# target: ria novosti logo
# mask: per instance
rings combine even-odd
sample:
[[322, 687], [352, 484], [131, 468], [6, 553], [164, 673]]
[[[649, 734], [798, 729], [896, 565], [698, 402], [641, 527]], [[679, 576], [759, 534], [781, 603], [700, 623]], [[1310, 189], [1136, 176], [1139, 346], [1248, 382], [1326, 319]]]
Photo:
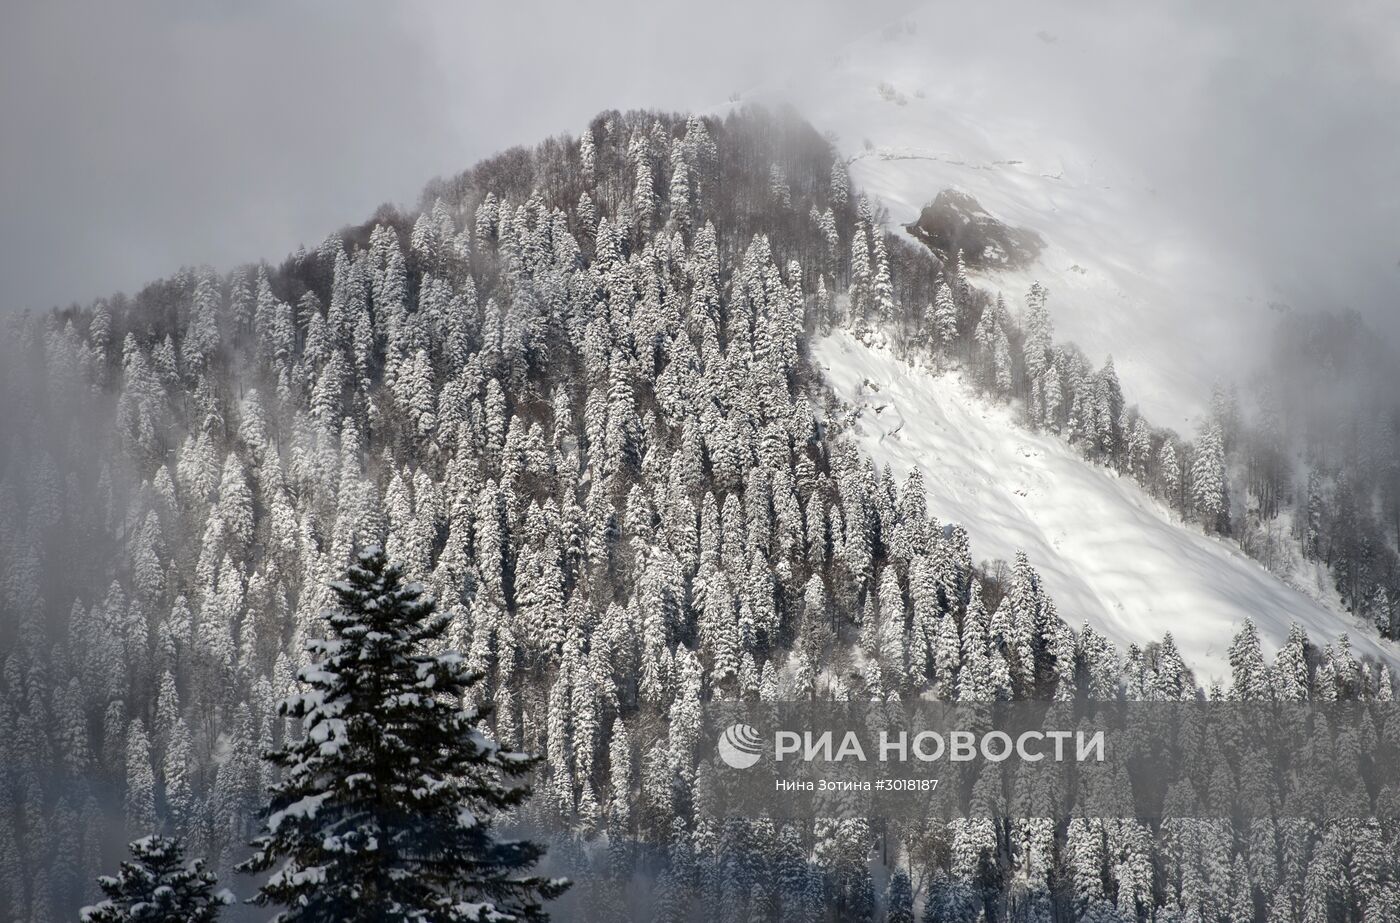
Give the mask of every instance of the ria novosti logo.
[[760, 760], [762, 749], [762, 738], [756, 729], [746, 724], [737, 723], [728, 727], [719, 737], [717, 747], [720, 758], [729, 766], [736, 769], [746, 769], [756, 764]]
[[[929, 762], [965, 762], [980, 759], [994, 764], [1014, 757], [1031, 764], [1047, 759], [1053, 762], [1105, 761], [1105, 731], [1026, 730], [1014, 737], [1006, 731], [994, 730], [980, 734], [962, 729], [942, 733], [928, 729], [912, 734], [903, 730], [880, 730], [874, 758], [882, 763]], [[819, 732], [775, 731], [771, 753], [778, 763], [790, 760], [827, 763], [868, 762], [867, 743], [856, 731], [834, 732], [829, 730]], [[765, 746], [759, 731], [744, 722], [728, 726], [718, 737], [717, 750], [722, 761], [733, 769], [748, 769], [761, 759]]]

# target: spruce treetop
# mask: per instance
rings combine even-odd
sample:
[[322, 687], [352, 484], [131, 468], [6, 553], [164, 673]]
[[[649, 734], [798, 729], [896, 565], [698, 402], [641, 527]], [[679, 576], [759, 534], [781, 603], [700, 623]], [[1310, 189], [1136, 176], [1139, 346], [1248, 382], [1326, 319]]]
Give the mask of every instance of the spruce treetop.
[[226, 889], [215, 892], [216, 877], [206, 869], [202, 858], [184, 862], [180, 840], [153, 834], [128, 844], [134, 861], [122, 862], [117, 876], [102, 876], [97, 882], [107, 898], [97, 905], [81, 908], [80, 916], [81, 923], [125, 923], [130, 920], [148, 923], [208, 923], [217, 919], [221, 906], [233, 903], [234, 898]]
[[301, 720], [302, 737], [265, 756], [285, 771], [265, 813], [266, 833], [254, 842], [254, 855], [241, 869], [256, 872], [276, 868], [253, 902], [286, 905], [278, 921], [503, 921], [548, 919], [540, 904], [562, 892], [567, 883], [519, 874], [539, 861], [545, 848], [530, 841], [495, 839], [491, 818], [520, 804], [530, 792], [520, 780], [538, 760], [501, 748], [479, 728], [491, 708], [468, 703], [468, 693], [481, 677], [467, 671], [459, 653], [428, 653], [428, 645], [445, 635], [450, 620], [417, 583], [407, 582], [378, 546], [370, 546], [331, 588], [339, 605], [326, 613], [329, 637], [307, 643], [312, 662], [298, 676], [309, 689], [282, 702], [281, 714]]

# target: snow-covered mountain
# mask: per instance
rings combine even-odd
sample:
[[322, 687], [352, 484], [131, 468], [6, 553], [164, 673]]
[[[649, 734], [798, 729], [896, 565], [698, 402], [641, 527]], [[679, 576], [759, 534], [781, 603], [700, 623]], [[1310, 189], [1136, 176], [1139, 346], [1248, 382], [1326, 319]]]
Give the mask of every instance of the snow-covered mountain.
[[[1208, 416], [1212, 389], [1224, 381], [1248, 380], [1255, 344], [1277, 323], [1277, 292], [1242, 259], [1163, 202], [1149, 169], [1099, 148], [1054, 97], [1064, 86], [1037, 86], [1037, 74], [1068, 71], [1064, 58], [1087, 54], [1099, 39], [1087, 13], [1057, 8], [1031, 12], [1000, 31], [982, 23], [1001, 46], [995, 66], [963, 45], [938, 8], [926, 7], [855, 40], [830, 62], [755, 96], [795, 100], [802, 114], [828, 133], [848, 160], [852, 182], [885, 209], [886, 229], [901, 235], [945, 189], [967, 194], [995, 220], [1038, 234], [1044, 247], [1031, 261], [1012, 267], [968, 266], [969, 279], [988, 292], [1002, 292], [1015, 313], [1033, 282], [1046, 286], [1056, 337], [1077, 345], [1096, 364], [1111, 356], [1126, 397], [1153, 424], [1194, 436]], [[836, 334], [816, 346], [832, 388], [858, 412], [861, 446], [902, 475], [914, 464], [924, 467], [931, 511], [967, 529], [980, 556], [1009, 561], [1018, 549], [1034, 560], [1070, 623], [1087, 620], [1121, 643], [1146, 643], [1170, 629], [1191, 664], [1211, 677], [1225, 675], [1228, 639], [1247, 616], [1257, 622], [1267, 645], [1280, 645], [1294, 621], [1325, 638], [1346, 631], [1361, 650], [1394, 659], [1395, 647], [1339, 603], [1326, 578], [1313, 573], [1303, 594], [1241, 553], [1235, 544], [1188, 525], [1132, 482], [1085, 461], [1059, 438], [1026, 430], [1013, 410], [990, 403], [951, 375], [925, 374], [849, 335]], [[976, 19], [999, 15], [986, 10], [961, 14]]]
[[1394, 643], [1377, 639], [1373, 629], [1289, 587], [1228, 543], [1187, 525], [1131, 480], [1087, 462], [1060, 438], [1028, 430], [1008, 407], [985, 402], [956, 372], [939, 373], [911, 365], [842, 331], [815, 343], [813, 353], [834, 391], [855, 413], [853, 432], [861, 448], [903, 480], [915, 466], [922, 470], [932, 511], [968, 530], [978, 559], [1010, 561], [1022, 550], [1033, 560], [1063, 619], [1074, 625], [1086, 620], [1121, 646], [1150, 643], [1169, 630], [1186, 660], [1204, 680], [1227, 678], [1229, 641], [1247, 617], [1255, 620], [1266, 647], [1278, 648], [1295, 621], [1317, 638], [1348, 632], [1356, 651], [1400, 663]]
[[1038, 261], [1022, 269], [972, 274], [981, 285], [1004, 292], [1016, 304], [1034, 280], [1048, 286], [1056, 329], [1099, 363], [1111, 353], [1129, 398], [1157, 423], [1191, 430], [1217, 380], [1238, 374], [1241, 340], [1271, 323], [1269, 287], [1242, 263], [1217, 252], [1159, 201], [1153, 177], [1097, 148], [1035, 94], [1035, 71], [1076, 55], [1095, 37], [1070, 30], [1054, 35], [1030, 17], [997, 30], [1005, 47], [994, 68], [972, 54], [940, 23], [941, 10], [929, 5], [903, 21], [856, 40], [830, 64], [773, 93], [774, 97], [796, 99], [799, 110], [815, 125], [834, 134], [837, 147], [849, 158], [852, 181], [887, 208], [890, 229], [899, 230], [945, 187], [969, 193], [997, 219], [1038, 232], [1047, 244]]
[[[1088, 825], [1056, 818], [1028, 866], [1021, 829], [960, 819], [910, 824], [805, 817], [783, 825], [720, 816], [711, 795], [713, 761], [695, 722], [704, 702], [999, 700], [1195, 699], [1201, 680], [1225, 677], [1234, 698], [1391, 699], [1391, 673], [1362, 654], [1387, 653], [1317, 607], [1198, 529], [1227, 531], [1226, 454], [1244, 455], [1245, 431], [1218, 418], [1195, 440], [1144, 421], [1125, 402], [1113, 369], [1055, 342], [1038, 299], [1024, 320], [905, 238], [881, 232], [838, 155], [807, 122], [753, 110], [728, 120], [603, 112], [581, 136], [510, 151], [428, 188], [423, 212], [385, 211], [275, 265], [193, 270], [83, 309], [17, 318], [3, 346], [0, 467], [0, 541], [0, 767], [0, 848], [0, 917], [70, 919], [97, 871], [118, 861], [105, 844], [170, 829], [224, 881], [269, 859], [244, 864], [251, 838], [311, 803], [300, 768], [257, 756], [297, 741], [278, 700], [318, 704], [369, 604], [344, 587], [392, 584], [374, 547], [432, 593], [445, 620], [414, 641], [442, 641], [477, 679], [472, 701], [490, 701], [493, 739], [543, 757], [534, 796], [512, 819], [551, 841], [548, 871], [580, 882], [557, 906], [558, 918], [691, 920], [690, 907], [716, 908], [717, 920], [914, 919], [916, 866], [927, 919], [1014, 920], [1032, 898], [1037, 918], [1077, 918], [1086, 903], [1078, 883], [1140, 889], [1133, 903], [1223, 920], [1224, 898], [1191, 896], [1198, 879], [1225, 895], [1256, 862], [1286, 894], [1303, 894], [1313, 861], [1341, 863], [1322, 845], [1286, 869], [1225, 820], [1210, 868], [1185, 870], [1175, 831], [1129, 826], [1135, 858]], [[1170, 786], [1233, 786], [1237, 771], [1218, 748], [1208, 762], [1176, 761]], [[399, 714], [412, 697], [372, 674], [403, 671], [377, 656], [365, 669]], [[1358, 910], [1395, 904], [1373, 877], [1344, 896]], [[1272, 643], [1289, 622], [1305, 625], [1269, 662], [1249, 614]], [[312, 810], [296, 858], [326, 850]], [[353, 879], [341, 870], [306, 882], [310, 892]], [[1377, 827], [1365, 840], [1393, 853], [1394, 832]], [[934, 363], [944, 377], [911, 371], [904, 358]], [[445, 689], [419, 667], [413, 688]], [[1171, 497], [1182, 526], [1148, 497]], [[275, 876], [261, 894], [290, 904]], [[1110, 919], [1103, 895], [1083, 918]], [[1025, 550], [1010, 568], [977, 567]], [[1352, 533], [1321, 521], [1326, 540]], [[364, 776], [340, 762], [331, 778]]]

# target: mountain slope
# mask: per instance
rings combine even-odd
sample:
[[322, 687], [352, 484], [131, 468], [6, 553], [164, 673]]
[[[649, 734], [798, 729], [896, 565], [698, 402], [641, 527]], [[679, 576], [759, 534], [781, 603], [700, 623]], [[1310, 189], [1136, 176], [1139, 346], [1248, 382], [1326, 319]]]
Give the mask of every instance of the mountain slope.
[[1294, 621], [1316, 638], [1330, 638], [1346, 630], [1359, 651], [1396, 662], [1400, 655], [1393, 643], [1378, 640], [1373, 631], [1290, 588], [1228, 544], [1182, 524], [1130, 479], [1086, 462], [1060, 438], [1027, 430], [1008, 407], [992, 405], [974, 394], [957, 373], [939, 374], [916, 368], [842, 331], [814, 343], [813, 354], [835, 392], [857, 414], [852, 432], [860, 447], [903, 479], [916, 464], [922, 469], [931, 508], [945, 521], [966, 527], [978, 558], [1009, 560], [1024, 550], [1039, 570], [1062, 618], [1074, 626], [1086, 620], [1122, 646], [1148, 643], [1171, 631], [1186, 660], [1203, 679], [1227, 677], [1229, 641], [1247, 617], [1255, 619], [1266, 646], [1278, 647]]
[[969, 193], [999, 220], [1040, 233], [1047, 245], [1037, 261], [1023, 270], [972, 273], [974, 280], [1014, 302], [1037, 280], [1049, 288], [1056, 329], [1098, 363], [1112, 354], [1129, 397], [1156, 423], [1189, 431], [1208, 401], [1214, 381], [1241, 373], [1239, 351], [1245, 332], [1263, 329], [1271, 317], [1267, 285], [1238, 262], [1214, 252], [1159, 200], [1151, 178], [1092, 145], [1069, 120], [1059, 120], [1035, 82], [1036, 69], [1079, 52], [1067, 24], [1058, 36], [1042, 32], [1033, 17], [1006, 27], [999, 37], [1021, 69], [989, 68], [947, 33], [937, 10], [924, 9], [897, 27], [856, 40], [830, 67], [783, 91], [813, 123], [833, 132], [839, 149], [849, 158], [852, 181], [888, 209], [889, 229], [898, 231], [945, 187]]
[[[494, 739], [545, 756], [534, 796], [511, 820], [554, 837], [548, 872], [577, 880], [557, 918], [684, 920], [699, 906], [723, 920], [882, 920], [876, 884], [895, 863], [915, 868], [937, 919], [1079, 918], [1082, 880], [1128, 893], [1134, 882], [1163, 881], [1124, 914], [1227, 916], [1183, 887], [1174, 831], [1113, 824], [1144, 845], [1126, 872], [1121, 849], [1086, 848], [1064, 816], [1042, 825], [1041, 858], [1026, 866], [1024, 827], [938, 820], [726, 817], [712, 797], [710, 736], [697, 734], [703, 703], [1032, 699], [1194, 699], [1195, 679], [1171, 648], [1131, 652], [1063, 624], [1100, 605], [1099, 623], [1126, 638], [1160, 637], [1146, 619], [1126, 619], [1147, 601], [1088, 565], [1109, 543], [1133, 539], [1136, 568], [1155, 542], [1180, 541], [1147, 574], [1168, 587], [1193, 570], [1169, 617], [1198, 622], [1193, 606], [1295, 605], [1233, 570], [1224, 545], [1184, 540], [1108, 476], [946, 388], [840, 336], [817, 337], [834, 326], [918, 333], [923, 304], [986, 315], [990, 338], [965, 329], [919, 355], [956, 358], [1012, 401], [1030, 363], [1006, 341], [1014, 320], [964, 284], [952, 296], [925, 255], [875, 232], [829, 147], [807, 124], [754, 112], [721, 122], [648, 113], [603, 113], [582, 136], [511, 151], [430, 187], [431, 209], [409, 216], [389, 210], [277, 265], [186, 272], [90, 308], [17, 319], [0, 349], [0, 479], [0, 575], [0, 768], [0, 848], [0, 919], [70, 919], [96, 871], [116, 864], [101, 844], [166, 828], [223, 874], [245, 854], [278, 767], [258, 763], [289, 731], [277, 708], [324, 631], [329, 587], [356, 545], [377, 544], [429, 588], [451, 620], [447, 635], [493, 704]], [[1324, 644], [1336, 631], [1327, 624], [1268, 663], [1241, 632], [1237, 688], [1324, 700], [1392, 697], [1391, 675]], [[1242, 868], [1299, 895], [1333, 851], [1325, 828], [1288, 869], [1228, 818], [1218, 825], [1220, 864], [1195, 878], [1222, 892]], [[1092, 406], [1099, 457], [1121, 457], [1122, 420], [1105, 378], [1066, 356], [1066, 396]], [[899, 403], [847, 427], [811, 359], [813, 342], [833, 381], [860, 405], [859, 382], [878, 378]], [[1210, 747], [1209, 762], [1176, 761], [1171, 786], [1236, 784], [1227, 751]], [[884, 460], [932, 465], [935, 502], [875, 471], [861, 448]], [[1000, 581], [976, 569], [964, 534], [934, 525], [966, 520], [979, 558], [1001, 558], [1022, 544], [1035, 556]], [[1345, 895], [1358, 910], [1395, 904], [1373, 878]], [[1003, 775], [965, 776], [974, 800], [1001, 789]], [[1365, 841], [1394, 854], [1394, 830], [1375, 828]], [[1217, 659], [1215, 634], [1182, 638]]]
[[[1207, 425], [1213, 386], [1254, 380], [1255, 345], [1279, 325], [1273, 286], [1159, 189], [1152, 168], [1099, 146], [1077, 107], [1060, 102], [1067, 87], [1054, 75], [1075, 70], [1066, 59], [1099, 60], [1093, 13], [1054, 6], [1029, 9], [998, 25], [1001, 12], [966, 10], [951, 19], [927, 7], [896, 24], [856, 39], [834, 61], [775, 93], [795, 101], [805, 116], [827, 129], [848, 161], [852, 182], [885, 208], [886, 230], [903, 237], [924, 207], [947, 188], [968, 194], [1000, 222], [1037, 233], [1045, 245], [1033, 262], [1013, 269], [969, 267], [968, 277], [985, 291], [1003, 293], [1015, 314], [1033, 281], [1047, 286], [1056, 339], [1076, 344], [1096, 364], [1111, 355], [1128, 405], [1138, 407], [1146, 421], [1193, 438]], [[1121, 641], [1144, 641], [1171, 627], [1195, 666], [1219, 674], [1230, 625], [1252, 614], [1267, 639], [1278, 641], [1294, 619], [1330, 638], [1342, 631], [1380, 643], [1365, 610], [1337, 598], [1317, 561], [1303, 562], [1318, 580], [1320, 602], [1305, 598], [1226, 545], [1186, 529], [1135, 486], [1083, 461], [1067, 445], [1017, 428], [1014, 416], [944, 384], [924, 383], [945, 401], [906, 414], [923, 420], [931, 411], [1013, 426], [1020, 434], [986, 435], [989, 446], [1021, 445], [1028, 439], [1058, 460], [1047, 469], [1012, 451], [989, 456], [967, 453], [969, 467], [946, 470], [943, 482], [979, 485], [978, 503], [945, 491], [930, 477], [930, 507], [951, 516], [960, 500], [968, 509], [959, 514], [980, 553], [1005, 558], [1022, 547], [1049, 572], [1060, 561], [1061, 579], [1047, 578], [1071, 623], [1085, 616]], [[1084, 524], [1094, 519], [1087, 511], [1067, 519], [1076, 485], [1118, 519], [1107, 544], [1149, 543], [1156, 569], [1130, 568], [1121, 554], [1101, 557]], [[1251, 502], [1241, 478], [1236, 481], [1235, 525], [1245, 537]], [[1172, 571], [1194, 574], [1203, 548], [1210, 562], [1180, 595], [1170, 588]], [[1060, 500], [1044, 508], [1018, 494], [1027, 480]], [[1012, 510], [990, 511], [981, 504], [988, 494], [1020, 501]], [[902, 383], [908, 371], [899, 364], [891, 378], [869, 375], [878, 384]], [[1170, 613], [1188, 628], [1161, 624], [1152, 613]], [[1288, 464], [1315, 468], [1325, 460], [1297, 456]], [[1292, 490], [1301, 497], [1306, 470], [1296, 468]], [[985, 41], [997, 42], [996, 66], [987, 64]], [[979, 22], [977, 43], [955, 30]], [[1151, 109], [1155, 93], [1142, 93], [1140, 106]], [[1287, 552], [1301, 562], [1302, 545]]]

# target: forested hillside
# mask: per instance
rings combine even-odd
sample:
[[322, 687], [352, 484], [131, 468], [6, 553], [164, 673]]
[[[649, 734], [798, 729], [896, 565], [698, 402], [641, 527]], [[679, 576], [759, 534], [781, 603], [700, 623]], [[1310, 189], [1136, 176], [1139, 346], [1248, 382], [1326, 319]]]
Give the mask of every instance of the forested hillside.
[[[1221, 159], [1217, 134], [1200, 135], [1195, 169], [1177, 173], [1182, 146], [1149, 98], [1178, 84], [1153, 78], [1138, 85], [1117, 117], [1093, 106], [1098, 133], [1082, 131], [1067, 114], [1086, 100], [1126, 86], [1101, 74], [1135, 72], [1163, 53], [1167, 20], [1136, 34], [1140, 45], [1084, 41], [1105, 21], [1093, 11], [1030, 9], [1041, 25], [1008, 29], [982, 8], [960, 8], [957, 18], [983, 34], [982, 42], [958, 42], [946, 12], [927, 6], [852, 40], [792, 89], [804, 114], [832, 136], [858, 186], [890, 210], [885, 226], [900, 233], [932, 203], [981, 225], [971, 236], [968, 277], [991, 293], [1001, 290], [1024, 333], [1032, 327], [1022, 296], [1037, 284], [1048, 292], [1046, 317], [1056, 333], [1044, 358], [1012, 373], [1005, 394], [1028, 425], [1074, 439], [1082, 453], [1136, 480], [1183, 516], [1218, 534], [1345, 619], [1395, 637], [1400, 580], [1400, 364], [1391, 324], [1393, 294], [1351, 290], [1370, 270], [1340, 268], [1392, 232], [1360, 234], [1363, 245], [1347, 245], [1345, 230], [1319, 235], [1316, 222], [1348, 223], [1349, 207], [1377, 201], [1364, 192], [1338, 198], [1337, 183], [1362, 181], [1350, 156], [1335, 168], [1301, 159], [1296, 180], [1243, 192], [1282, 149], [1300, 150], [1274, 133], [1289, 122], [1246, 104], [1219, 128], [1274, 138], [1249, 160]], [[1074, 435], [1072, 382], [1077, 366], [1099, 373], [1110, 355], [1124, 404], [1113, 447]], [[1229, 476], [1228, 521], [1201, 505], [1191, 482], [1200, 448], [1203, 476], [1212, 468], [1217, 425]], [[1325, 192], [1308, 220], [1257, 221], [1256, 203], [1275, 199], [1291, 210], [1315, 178]], [[1151, 112], [1146, 124], [1165, 131], [1157, 142], [1129, 153], [1119, 144], [1138, 114]], [[916, 361], [942, 345], [916, 314], [903, 355]], [[1205, 181], [1215, 168], [1238, 162], [1242, 174], [1220, 188]], [[918, 232], [920, 241], [948, 252], [960, 238]], [[1394, 280], [1394, 260], [1383, 256], [1374, 262], [1378, 279]], [[1085, 68], [1090, 57], [1126, 55], [1110, 66]], [[1142, 445], [1159, 452], [1170, 441], [1175, 459], [1142, 456]], [[1307, 243], [1293, 250], [1276, 231], [1299, 234]], [[1204, 476], [1199, 500], [1224, 507], [1209, 498], [1213, 478]], [[1208, 109], [1223, 97], [1207, 91], [1197, 103]], [[1015, 368], [1020, 340], [1011, 332], [1009, 358]], [[1324, 118], [1338, 111], [1331, 98], [1315, 114]], [[984, 242], [996, 242], [994, 259], [985, 260]], [[929, 302], [905, 303], [914, 312]]]
[[[1334, 920], [1385, 919], [1400, 903], [1396, 821], [1042, 819], [949, 821], [722, 818], [711, 813], [697, 717], [705, 700], [1097, 699], [1390, 699], [1389, 671], [1355, 657], [1345, 641], [1293, 633], [1269, 665], [1249, 623], [1231, 646], [1232, 685], [1202, 691], [1170, 638], [1118, 651], [1090, 626], [1070, 629], [1024, 556], [995, 573], [979, 572], [965, 531], [940, 522], [917, 475], [900, 484], [857, 451], [808, 351], [813, 336], [839, 326], [963, 368], [990, 392], [1024, 401], [1030, 418], [1147, 485], [1212, 530], [1233, 529], [1226, 467], [1242, 436], [1226, 410], [1194, 444], [1150, 426], [1130, 409], [1113, 371], [1052, 340], [1045, 292], [1031, 290], [1027, 321], [916, 246], [886, 235], [827, 141], [792, 115], [746, 111], [722, 120], [638, 112], [599, 115], [582, 135], [507, 152], [428, 188], [421, 213], [388, 210], [274, 266], [189, 270], [125, 298], [17, 319], [3, 344], [3, 431], [24, 434], [0, 446], [0, 651], [0, 904], [14, 920], [70, 920], [130, 837], [176, 833], [242, 897], [259, 883], [237, 874], [278, 771], [258, 753], [297, 741], [301, 727], [278, 716], [353, 551], [379, 542], [452, 618], [441, 643], [485, 676], [468, 694], [492, 705], [499, 743], [545, 756], [534, 796], [509, 819], [549, 840], [548, 868], [577, 882], [551, 909], [557, 919], [756, 920]], [[1358, 576], [1355, 599], [1377, 586]]]

